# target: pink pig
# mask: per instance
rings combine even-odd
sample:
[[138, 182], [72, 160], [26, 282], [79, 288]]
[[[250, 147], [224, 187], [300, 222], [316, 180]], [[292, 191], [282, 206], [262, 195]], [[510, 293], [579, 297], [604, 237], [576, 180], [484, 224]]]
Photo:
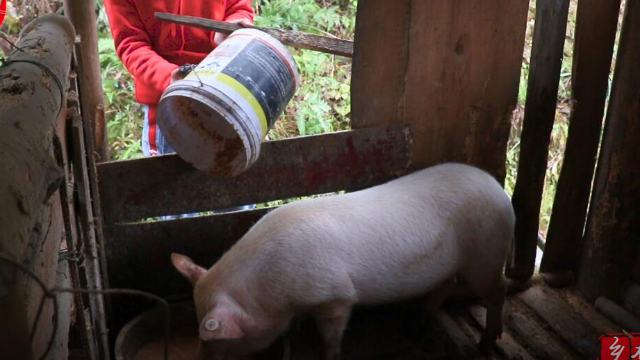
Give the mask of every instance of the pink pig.
[[378, 186], [349, 194], [298, 201], [281, 207], [267, 214], [209, 270], [200, 267], [183, 255], [172, 254], [172, 263], [194, 286], [194, 296], [199, 324], [200, 356], [211, 360], [238, 359], [266, 348], [285, 332], [295, 315], [312, 315], [324, 341], [324, 360], [340, 360], [341, 339], [354, 305], [387, 303], [426, 294], [462, 275], [470, 288], [484, 299], [487, 309], [486, 327], [480, 342], [481, 350], [491, 349], [502, 332], [502, 311], [505, 294], [504, 266], [514, 231], [515, 216], [509, 197], [495, 179], [480, 169], [462, 164], [443, 164], [422, 170]]

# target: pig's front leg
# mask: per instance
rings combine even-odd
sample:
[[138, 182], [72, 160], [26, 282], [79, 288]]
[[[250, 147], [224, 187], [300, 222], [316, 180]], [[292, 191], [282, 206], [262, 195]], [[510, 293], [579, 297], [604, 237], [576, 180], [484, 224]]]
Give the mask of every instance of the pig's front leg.
[[340, 360], [341, 348], [341, 343], [344, 331], [349, 320], [354, 301], [348, 300], [339, 300], [320, 306], [314, 313], [314, 317], [323, 340], [323, 360]]

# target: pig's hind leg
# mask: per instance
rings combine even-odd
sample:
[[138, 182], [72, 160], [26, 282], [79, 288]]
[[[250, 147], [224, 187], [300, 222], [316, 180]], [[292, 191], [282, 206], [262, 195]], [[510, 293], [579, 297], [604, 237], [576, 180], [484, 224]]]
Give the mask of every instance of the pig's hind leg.
[[323, 339], [323, 360], [339, 360], [341, 352], [341, 345], [343, 334], [350, 317], [351, 311], [355, 301], [349, 300], [336, 300], [320, 306], [316, 308], [313, 315], [318, 327], [320, 333]]
[[486, 315], [486, 325], [479, 344], [480, 351], [484, 354], [490, 354], [494, 347], [497, 339], [500, 338], [503, 330], [503, 309], [506, 293], [506, 286], [502, 272], [496, 281], [494, 281], [490, 286], [485, 288], [479, 293], [483, 299], [487, 310]]

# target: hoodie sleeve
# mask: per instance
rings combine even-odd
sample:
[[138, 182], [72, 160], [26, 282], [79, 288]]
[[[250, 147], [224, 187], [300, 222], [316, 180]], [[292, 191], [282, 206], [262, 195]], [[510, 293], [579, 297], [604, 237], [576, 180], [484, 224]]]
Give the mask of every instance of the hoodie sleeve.
[[252, 7], [251, 0], [228, 0], [226, 12], [224, 21], [228, 21], [246, 19], [253, 23], [254, 11]]
[[179, 66], [169, 62], [156, 53], [152, 48], [150, 39], [135, 7], [131, 0], [104, 0], [105, 8], [114, 41], [117, 54], [127, 69], [137, 80], [146, 84], [161, 94], [170, 83], [170, 74]]

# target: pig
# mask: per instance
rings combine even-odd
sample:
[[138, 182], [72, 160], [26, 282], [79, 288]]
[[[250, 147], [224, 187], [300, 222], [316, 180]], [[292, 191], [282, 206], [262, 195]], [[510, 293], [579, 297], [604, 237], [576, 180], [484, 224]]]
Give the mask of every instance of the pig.
[[303, 200], [285, 205], [268, 213], [208, 270], [197, 265], [188, 257], [176, 253], [171, 256], [173, 266], [193, 284], [199, 329], [201, 358], [216, 360], [244, 358], [267, 347], [286, 331], [294, 317], [306, 315], [313, 317], [323, 340], [323, 360], [340, 360], [341, 341], [353, 307], [357, 304], [370, 305], [394, 302], [435, 292], [461, 275], [475, 293], [482, 298], [487, 308], [486, 325], [479, 344], [484, 353], [489, 352], [502, 332], [502, 311], [505, 294], [504, 268], [514, 231], [515, 216], [509, 196], [492, 176], [476, 167], [454, 163], [445, 163], [421, 170], [380, 185], [348, 194]]

